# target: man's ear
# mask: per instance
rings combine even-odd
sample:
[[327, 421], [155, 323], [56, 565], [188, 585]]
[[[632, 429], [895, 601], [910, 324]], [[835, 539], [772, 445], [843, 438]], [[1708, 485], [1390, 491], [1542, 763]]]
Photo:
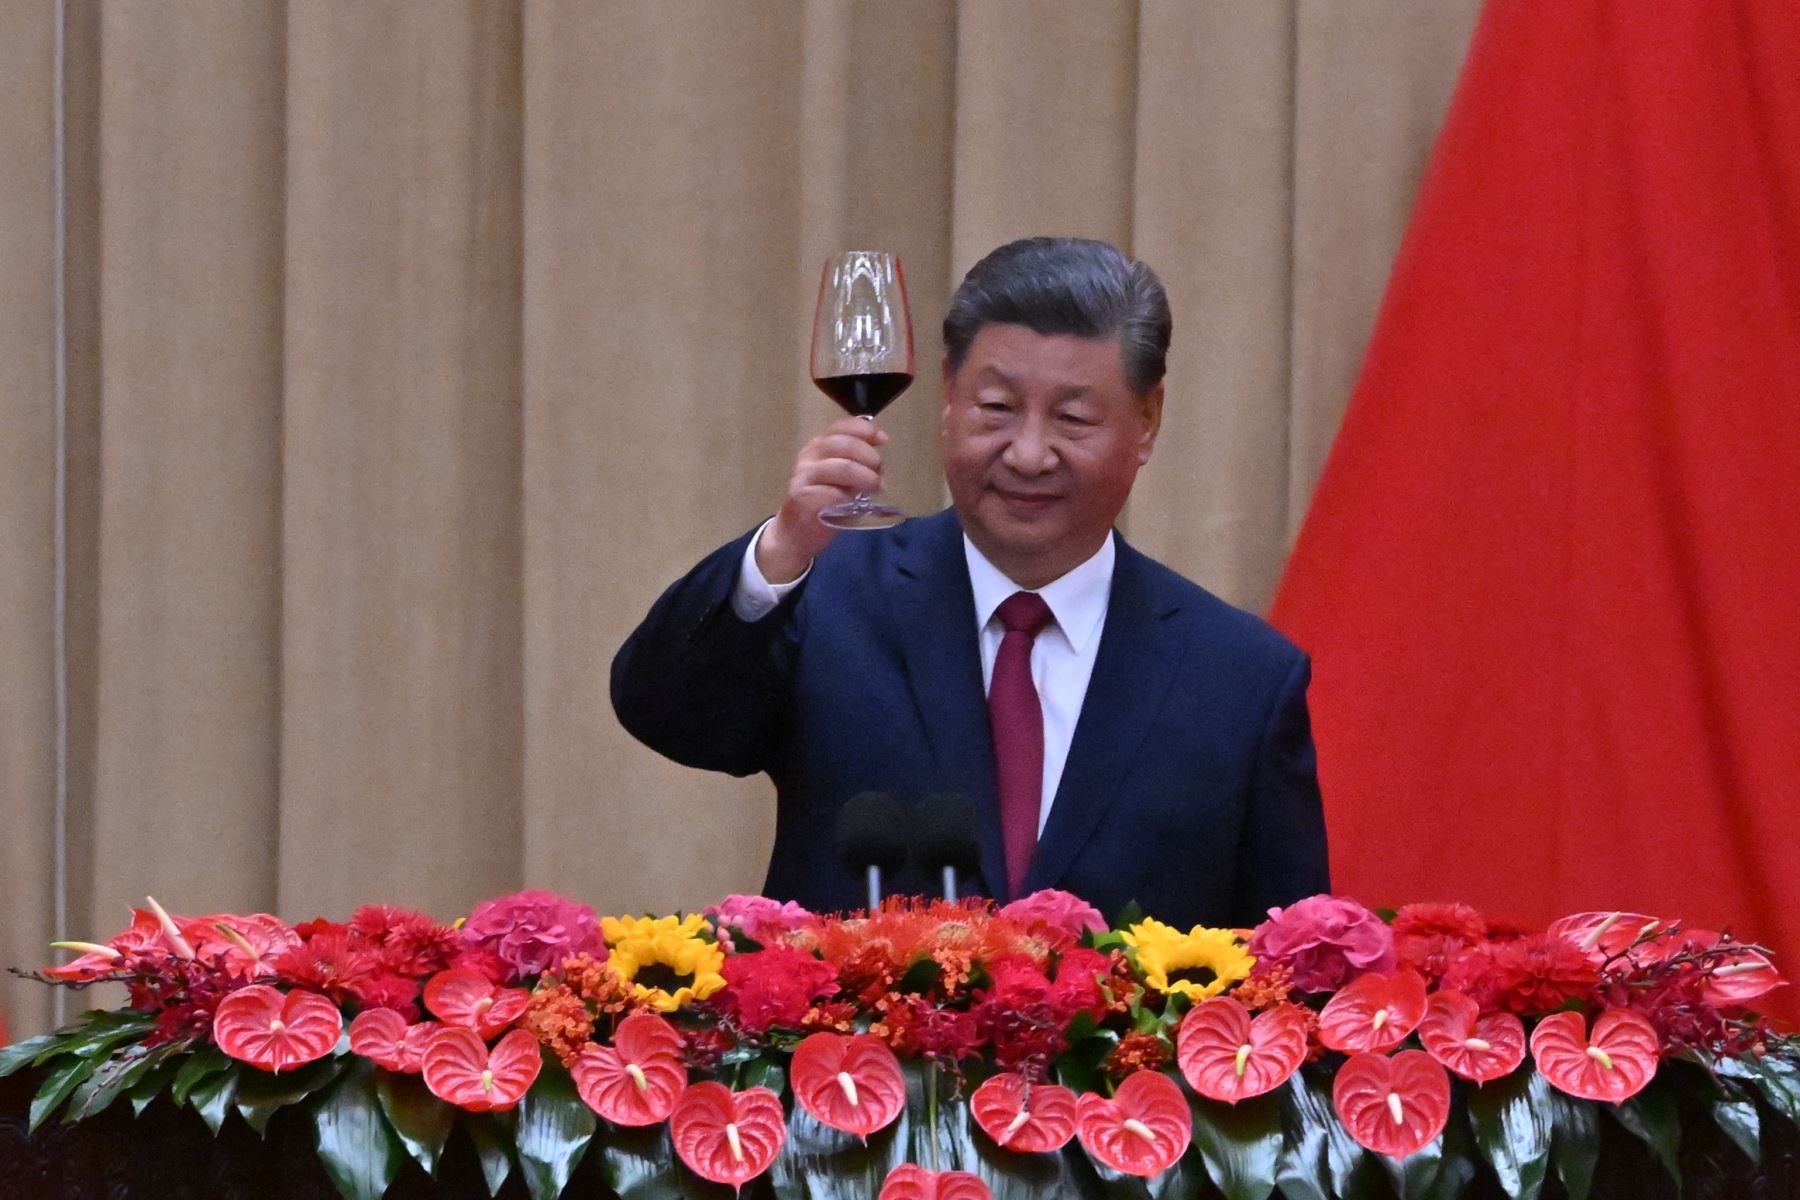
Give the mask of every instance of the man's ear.
[[1159, 382], [1140, 401], [1145, 419], [1145, 428], [1139, 440], [1138, 459], [1140, 467], [1148, 462], [1160, 429], [1165, 390], [1163, 382]]

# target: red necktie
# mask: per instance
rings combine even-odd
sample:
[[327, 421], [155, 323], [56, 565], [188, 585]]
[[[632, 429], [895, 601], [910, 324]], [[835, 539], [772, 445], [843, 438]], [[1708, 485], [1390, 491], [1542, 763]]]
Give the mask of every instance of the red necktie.
[[1017, 898], [1036, 846], [1042, 795], [1044, 746], [1043, 720], [1039, 697], [1031, 677], [1030, 658], [1034, 638], [1053, 618], [1048, 605], [1034, 592], [1016, 592], [996, 609], [1005, 632], [994, 665], [988, 697], [990, 721], [996, 764], [997, 788], [1005, 853], [1008, 898]]

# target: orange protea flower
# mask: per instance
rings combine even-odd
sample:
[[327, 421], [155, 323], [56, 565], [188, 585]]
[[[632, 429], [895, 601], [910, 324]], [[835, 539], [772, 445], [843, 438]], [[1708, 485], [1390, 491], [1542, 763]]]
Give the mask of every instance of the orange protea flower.
[[565, 983], [540, 984], [530, 998], [520, 1023], [543, 1045], [552, 1051], [567, 1067], [589, 1043], [594, 1029], [594, 1017], [580, 996]]

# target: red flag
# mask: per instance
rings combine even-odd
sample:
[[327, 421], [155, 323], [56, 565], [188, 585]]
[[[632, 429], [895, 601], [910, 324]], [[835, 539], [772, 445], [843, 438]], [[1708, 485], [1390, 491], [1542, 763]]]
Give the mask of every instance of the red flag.
[[1800, 6], [1789, 0], [1714, 0], [1646, 6], [1639, 0], [1496, 0], [1485, 10], [1393, 276], [1369, 355], [1274, 606], [1274, 620], [1315, 656], [1313, 707], [1338, 888], [1375, 904], [1458, 898], [1500, 916], [1541, 921], [1575, 910], [1625, 907], [1772, 943], [1789, 976], [1800, 971], [1800, 500]]

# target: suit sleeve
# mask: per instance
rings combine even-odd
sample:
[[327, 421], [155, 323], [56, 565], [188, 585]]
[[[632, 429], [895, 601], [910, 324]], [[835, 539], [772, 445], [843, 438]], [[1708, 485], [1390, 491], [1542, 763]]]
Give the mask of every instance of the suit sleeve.
[[789, 696], [797, 643], [796, 611], [802, 595], [789, 595], [775, 611], [751, 623], [737, 617], [731, 599], [753, 530], [711, 554], [663, 593], [613, 658], [610, 696], [621, 724], [637, 739], [680, 764], [744, 776], [766, 769]]
[[1306, 693], [1310, 678], [1310, 661], [1301, 654], [1281, 686], [1266, 726], [1256, 764], [1250, 810], [1239, 855], [1241, 908], [1237, 922], [1247, 928], [1264, 921], [1271, 906], [1284, 906], [1306, 896], [1329, 892], [1330, 884], [1326, 835]]

